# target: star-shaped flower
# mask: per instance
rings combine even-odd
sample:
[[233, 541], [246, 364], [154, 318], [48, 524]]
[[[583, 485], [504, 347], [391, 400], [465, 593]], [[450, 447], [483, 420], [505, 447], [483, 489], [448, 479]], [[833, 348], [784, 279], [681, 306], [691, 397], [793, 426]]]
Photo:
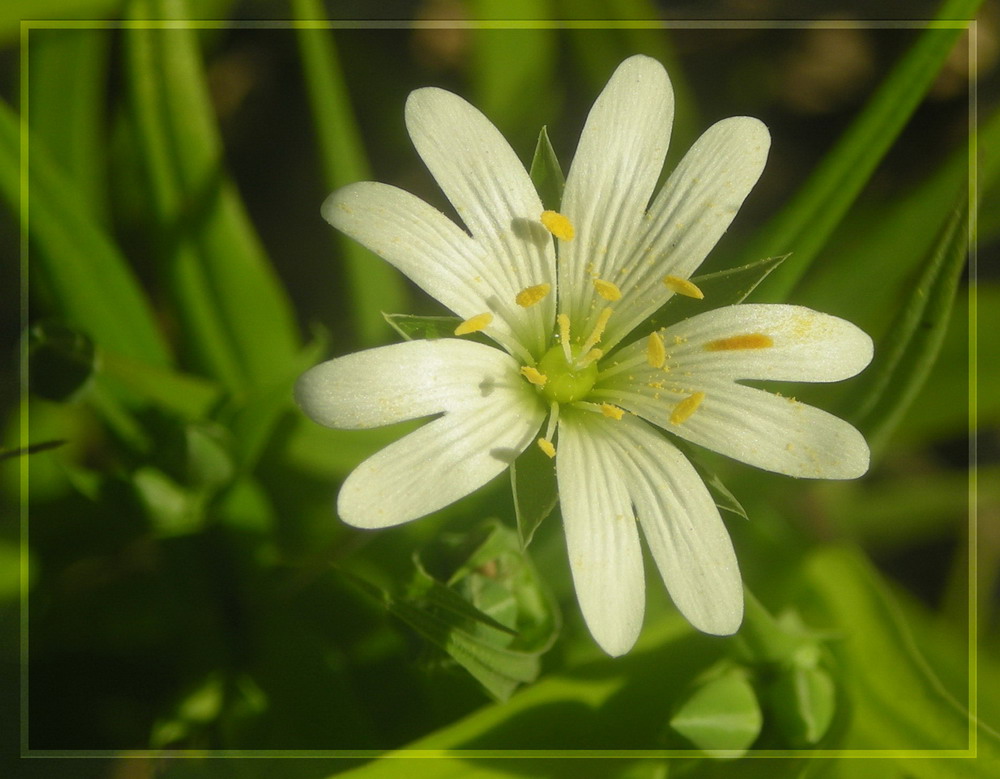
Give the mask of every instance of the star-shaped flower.
[[[761, 121], [741, 116], [717, 122], [700, 137], [650, 203], [667, 151], [673, 112], [672, 89], [663, 67], [646, 56], [635, 56], [621, 63], [591, 110], [566, 181], [560, 213], [545, 210], [524, 167], [495, 127], [463, 98], [437, 88], [418, 89], [406, 101], [406, 124], [414, 145], [469, 232], [414, 195], [384, 184], [363, 181], [334, 192], [322, 207], [326, 220], [384, 258], [464, 320], [454, 338], [398, 343], [331, 360], [304, 373], [296, 388], [298, 403], [315, 422], [341, 429], [365, 428], [430, 416], [438, 417], [362, 462], [347, 478], [337, 500], [341, 519], [360, 528], [383, 528], [424, 516], [467, 495], [494, 478], [533, 442], [554, 459], [570, 565], [582, 613], [595, 640], [611, 656], [629, 651], [641, 627], [645, 597], [639, 526], [675, 605], [696, 628], [711, 634], [732, 634], [743, 620], [742, 585], [734, 550], [713, 498], [693, 467], [662, 431], [767, 470], [804, 478], [854, 479], [866, 472], [870, 455], [862, 435], [849, 424], [814, 407], [736, 382], [740, 379], [824, 382], [846, 379], [863, 369], [873, 356], [870, 337], [842, 319], [792, 305], [742, 304], [713, 309], [622, 346], [629, 333], [674, 295], [702, 296], [689, 278], [727, 228], [763, 170], [770, 136]], [[480, 331], [501, 348], [461, 338]]]

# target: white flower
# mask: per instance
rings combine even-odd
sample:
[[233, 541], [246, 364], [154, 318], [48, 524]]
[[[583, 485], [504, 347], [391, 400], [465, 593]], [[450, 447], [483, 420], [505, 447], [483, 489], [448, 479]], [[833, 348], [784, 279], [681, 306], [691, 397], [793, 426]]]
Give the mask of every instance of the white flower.
[[620, 65], [592, 108], [566, 182], [560, 213], [545, 210], [521, 162], [494, 126], [465, 100], [435, 87], [414, 91], [406, 104], [406, 125], [417, 150], [469, 231], [411, 194], [381, 183], [361, 182], [334, 192], [322, 207], [326, 220], [384, 258], [464, 320], [455, 335], [481, 331], [502, 349], [456, 338], [401, 343], [337, 358], [307, 371], [296, 386], [297, 402], [314, 421], [336, 428], [367, 428], [428, 416], [438, 417], [363, 462], [344, 482], [337, 504], [342, 520], [360, 528], [380, 528], [403, 523], [446, 506], [492, 480], [534, 441], [554, 458], [571, 570], [584, 619], [598, 644], [611, 656], [626, 653], [636, 641], [645, 607], [639, 525], [675, 605], [696, 628], [712, 634], [732, 634], [743, 620], [742, 584], [733, 547], [711, 495], [690, 463], [659, 429], [763, 469], [804, 478], [854, 479], [868, 470], [869, 450], [858, 430], [826, 412], [736, 381], [740, 379], [827, 382], [854, 376], [872, 359], [871, 338], [844, 320], [792, 305], [736, 305], [710, 310], [618, 349], [625, 336], [675, 294], [701, 295], [689, 278], [728, 226], [763, 170], [769, 146], [769, 132], [756, 118], [736, 117], [717, 122], [696, 142], [650, 204], [668, 145], [673, 111], [672, 89], [663, 67], [646, 56], [634, 56]]

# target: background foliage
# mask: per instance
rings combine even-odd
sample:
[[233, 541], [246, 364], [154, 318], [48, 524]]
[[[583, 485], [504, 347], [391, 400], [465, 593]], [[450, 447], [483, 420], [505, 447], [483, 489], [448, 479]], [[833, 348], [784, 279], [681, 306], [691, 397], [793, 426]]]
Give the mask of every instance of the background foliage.
[[[982, 692], [1000, 687], [998, 640], [1000, 361], [975, 349], [990, 346], [1000, 325], [1000, 282], [996, 270], [1000, 123], [995, 86], [1000, 6], [968, 0], [878, 5], [887, 19], [978, 19], [978, 114], [969, 115], [970, 47], [961, 23], [928, 30], [881, 21], [866, 3], [839, 14], [869, 24], [776, 24], [802, 7], [767, 3], [771, 23], [523, 25], [517, 19], [740, 19], [737, 4], [460, 0], [397, 4], [151, 0], [6, 2], [0, 12], [0, 243], [5, 279], [23, 278], [0, 286], [4, 354], [0, 553], [3, 687], [26, 697], [4, 696], [2, 733], [44, 759], [12, 762], [13, 776], [50, 775], [59, 754], [100, 754], [104, 759], [58, 762], [62, 774], [89, 776], [407, 776], [979, 776], [1000, 754], [1000, 700]], [[726, 514], [753, 600], [746, 630], [729, 640], [695, 634], [652, 581], [643, 636], [630, 656], [610, 661], [594, 646], [576, 610], [557, 513], [540, 524], [525, 555], [515, 529], [530, 500], [513, 501], [507, 478], [433, 517], [385, 532], [364, 534], [339, 523], [331, 509], [339, 480], [399, 430], [345, 433], [318, 428], [294, 409], [289, 389], [299, 372], [326, 357], [401, 338], [382, 313], [444, 314], [386, 265], [332, 231], [319, 219], [319, 203], [332, 188], [366, 177], [399, 185], [449, 211], [404, 133], [401, 107], [409, 90], [434, 83], [466, 95], [498, 125], [527, 164], [543, 124], [565, 170], [588, 107], [619, 60], [643, 51], [668, 66], [679, 107], [668, 168], [710, 122], [737, 113], [760, 117], [772, 128], [773, 152], [762, 181], [702, 272], [717, 272], [790, 253], [749, 299], [800, 303], [853, 320], [876, 338], [876, 360], [864, 375], [841, 386], [796, 388], [795, 394], [849, 419], [867, 433], [875, 454], [872, 473], [855, 483], [800, 483], [705, 456], [749, 518]], [[376, 753], [403, 748], [448, 751], [449, 759], [370, 760]], [[966, 264], [969, 215], [978, 226], [978, 279]], [[456, 24], [324, 24], [370, 18], [460, 21]], [[21, 34], [18, 20], [131, 20], [131, 24], [36, 24]], [[978, 468], [970, 482], [970, 429], [978, 433]], [[316, 755], [313, 759], [269, 761], [267, 750]], [[586, 760], [555, 760], [567, 750], [604, 750]], [[509, 750], [536, 750], [515, 761], [489, 759]], [[29, 384], [18, 391], [19, 358], [27, 363]], [[980, 520], [970, 545], [970, 506]], [[258, 750], [256, 760], [220, 759]]]

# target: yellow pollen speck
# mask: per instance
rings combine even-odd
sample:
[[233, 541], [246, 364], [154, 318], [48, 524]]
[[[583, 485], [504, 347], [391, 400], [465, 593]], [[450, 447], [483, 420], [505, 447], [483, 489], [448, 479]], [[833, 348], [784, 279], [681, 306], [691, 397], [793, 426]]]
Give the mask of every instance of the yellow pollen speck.
[[567, 217], [555, 211], [547, 210], [540, 215], [540, 221], [551, 234], [560, 239], [566, 241], [571, 241], [576, 233], [571, 222]]
[[534, 367], [530, 366], [524, 366], [520, 369], [520, 373], [532, 384], [539, 387], [544, 386], [548, 381], [547, 377]]
[[524, 289], [516, 295], [515, 300], [518, 305], [525, 308], [535, 305], [546, 297], [551, 292], [551, 285], [547, 283], [531, 286]]
[[670, 421], [673, 424], [679, 424], [685, 421], [693, 415], [703, 401], [705, 396], [705, 392], [695, 392], [678, 403], [671, 414]]
[[554, 458], [556, 454], [556, 449], [552, 442], [544, 438], [539, 438], [536, 443], [541, 450], [550, 458]]
[[654, 368], [662, 368], [666, 360], [666, 352], [664, 343], [662, 337], [656, 332], [652, 332], [647, 341], [647, 360], [649, 365]]
[[624, 410], [611, 404], [606, 403], [602, 403], [601, 408], [602, 414], [606, 417], [621, 421], [624, 415]]
[[619, 300], [622, 296], [621, 291], [617, 285], [613, 283], [602, 279], [597, 278], [592, 281], [598, 294], [606, 300], [613, 302]]
[[689, 280], [674, 276], [668, 275], [663, 279], [663, 283], [673, 292], [680, 295], [697, 299], [703, 299], [704, 295], [698, 286]]
[[481, 331], [489, 325], [493, 319], [493, 313], [486, 312], [472, 317], [459, 324], [454, 330], [454, 334], [459, 336]]
[[774, 345], [773, 339], [768, 335], [760, 333], [748, 333], [715, 340], [710, 342], [706, 343], [704, 348], [709, 351], [746, 350], [769, 348]]

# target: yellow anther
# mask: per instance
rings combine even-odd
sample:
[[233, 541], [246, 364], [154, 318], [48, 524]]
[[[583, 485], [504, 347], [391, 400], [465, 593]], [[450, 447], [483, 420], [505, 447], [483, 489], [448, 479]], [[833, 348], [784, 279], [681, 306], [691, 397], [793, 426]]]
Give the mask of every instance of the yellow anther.
[[674, 276], [668, 275], [663, 279], [663, 283], [673, 292], [680, 295], [697, 299], [703, 299], [704, 295], [698, 286], [689, 280]]
[[556, 454], [556, 449], [552, 442], [545, 438], [538, 438], [537, 443], [538, 447], [550, 458], [554, 458]]
[[581, 348], [581, 352], [587, 353], [594, 345], [600, 342], [609, 319], [613, 312], [612, 308], [608, 307], [600, 312], [598, 319], [593, 330]]
[[706, 343], [704, 348], [709, 351], [748, 350], [769, 348], [774, 345], [773, 339], [768, 335], [760, 333], [750, 333], [719, 339]]
[[559, 330], [560, 340], [561, 344], [567, 363], [572, 362], [572, 356], [570, 344], [570, 320], [567, 314], [562, 313], [557, 315], [557, 322]]
[[678, 403], [671, 414], [670, 421], [673, 424], [680, 424], [690, 418], [695, 412], [705, 398], [705, 392], [695, 392]]
[[601, 409], [602, 413], [605, 417], [620, 420], [624, 417], [624, 410], [611, 404], [605, 403], [601, 403]]
[[524, 366], [520, 369], [520, 373], [532, 384], [539, 387], [543, 387], [547, 383], [548, 378], [534, 367], [530, 366]]
[[566, 241], [571, 241], [576, 233], [571, 222], [567, 217], [555, 211], [547, 210], [540, 215], [540, 220], [546, 229], [557, 238]]
[[647, 360], [649, 365], [654, 368], [662, 368], [666, 360], [666, 349], [662, 337], [655, 331], [649, 334], [647, 342]]
[[603, 357], [603, 351], [597, 348], [593, 348], [577, 360], [577, 368], [584, 368], [593, 362]]
[[464, 321], [457, 326], [454, 331], [455, 335], [459, 336], [481, 331], [489, 325], [493, 319], [493, 314], [489, 312], [485, 312], [474, 316]]
[[515, 300], [518, 305], [525, 308], [535, 305], [546, 297], [551, 292], [551, 285], [547, 283], [526, 287], [516, 295]]
[[594, 287], [599, 295], [606, 300], [613, 302], [619, 300], [622, 296], [621, 291], [617, 285], [612, 282], [597, 278], [593, 280]]

